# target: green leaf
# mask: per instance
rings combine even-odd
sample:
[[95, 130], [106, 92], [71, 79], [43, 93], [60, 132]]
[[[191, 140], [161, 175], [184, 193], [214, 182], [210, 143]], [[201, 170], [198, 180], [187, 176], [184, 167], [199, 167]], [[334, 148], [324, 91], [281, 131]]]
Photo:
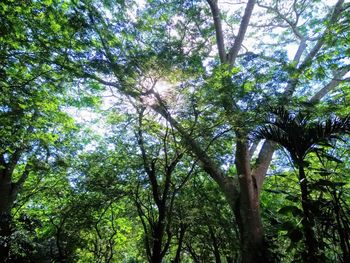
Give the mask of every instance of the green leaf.
[[291, 206], [285, 206], [278, 210], [279, 213], [285, 215], [290, 214], [288, 213], [292, 213], [293, 216], [301, 216], [303, 213], [303, 211], [298, 208], [299, 207], [293, 206], [289, 205]]

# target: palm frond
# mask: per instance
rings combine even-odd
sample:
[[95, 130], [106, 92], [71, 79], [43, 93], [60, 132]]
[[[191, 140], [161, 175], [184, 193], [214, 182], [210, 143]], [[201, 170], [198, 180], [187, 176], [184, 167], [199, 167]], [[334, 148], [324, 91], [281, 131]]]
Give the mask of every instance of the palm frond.
[[327, 144], [331, 146], [331, 141], [335, 139], [339, 139], [341, 135], [350, 133], [350, 115], [343, 118], [333, 116], [325, 120], [312, 120], [310, 116], [301, 112], [290, 112], [283, 107], [279, 107], [271, 111], [273, 115], [266, 123], [266, 124], [259, 128], [257, 132], [257, 137], [273, 141], [283, 146], [288, 150], [295, 161], [301, 161], [313, 146], [323, 144], [323, 145]]

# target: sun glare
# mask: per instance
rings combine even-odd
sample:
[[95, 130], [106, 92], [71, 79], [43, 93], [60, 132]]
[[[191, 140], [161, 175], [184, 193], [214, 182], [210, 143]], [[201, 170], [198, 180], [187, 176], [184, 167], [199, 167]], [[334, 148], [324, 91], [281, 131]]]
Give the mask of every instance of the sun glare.
[[157, 82], [154, 87], [154, 90], [161, 95], [163, 95], [163, 94], [168, 92], [170, 90], [171, 86], [169, 83], [163, 80], [161, 80]]

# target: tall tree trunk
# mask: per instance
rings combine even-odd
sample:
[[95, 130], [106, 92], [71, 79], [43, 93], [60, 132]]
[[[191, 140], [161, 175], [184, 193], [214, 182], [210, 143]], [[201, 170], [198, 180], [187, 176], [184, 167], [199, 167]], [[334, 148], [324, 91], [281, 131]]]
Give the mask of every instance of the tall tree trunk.
[[252, 183], [246, 181], [246, 178], [241, 178], [241, 193], [235, 212], [237, 220], [238, 218], [239, 223], [241, 243], [241, 254], [243, 263], [260, 263], [270, 262], [268, 256], [267, 249], [266, 245], [264, 241], [264, 236], [263, 229], [260, 212], [259, 196], [256, 189], [250, 184]]
[[10, 241], [11, 231], [11, 222], [12, 221], [11, 214], [12, 202], [11, 189], [11, 178], [5, 173], [0, 174], [0, 262], [9, 262]]
[[299, 170], [299, 183], [301, 191], [301, 199], [303, 212], [303, 216], [302, 225], [304, 230], [306, 250], [307, 250], [304, 257], [305, 262], [323, 262], [322, 256], [318, 255], [318, 245], [313, 228], [314, 220], [310, 206], [309, 192], [307, 183], [307, 179], [305, 173], [302, 161], [298, 164]]
[[161, 263], [162, 261], [162, 244], [164, 228], [158, 222], [153, 232], [153, 240], [152, 253], [151, 262], [154, 263]]
[[161, 263], [164, 256], [162, 247], [163, 245], [163, 239], [165, 231], [165, 223], [166, 209], [165, 202], [161, 202], [158, 206], [158, 211], [159, 215], [158, 220], [155, 225], [152, 232], [152, 236], [153, 242], [152, 249], [151, 262], [154, 263]]
[[264, 239], [263, 229], [260, 212], [259, 191], [256, 180], [252, 173], [250, 166], [249, 148], [247, 142], [240, 139], [237, 140], [236, 157], [236, 164], [239, 181], [240, 191], [239, 199], [233, 208], [238, 224], [240, 230], [242, 263], [266, 263], [271, 261], [268, 256], [268, 251]]

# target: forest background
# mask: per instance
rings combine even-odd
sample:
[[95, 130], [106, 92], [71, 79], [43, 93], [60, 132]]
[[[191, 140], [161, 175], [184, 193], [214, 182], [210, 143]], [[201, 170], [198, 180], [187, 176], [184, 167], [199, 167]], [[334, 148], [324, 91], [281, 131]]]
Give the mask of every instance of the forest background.
[[142, 1], [116, 0], [2, 0], [0, 7], [0, 262], [263, 262], [350, 262], [350, 148], [349, 144], [350, 114], [350, 5], [349, 1], [297, 0], [249, 0], [245, 1], [155, 0]]

